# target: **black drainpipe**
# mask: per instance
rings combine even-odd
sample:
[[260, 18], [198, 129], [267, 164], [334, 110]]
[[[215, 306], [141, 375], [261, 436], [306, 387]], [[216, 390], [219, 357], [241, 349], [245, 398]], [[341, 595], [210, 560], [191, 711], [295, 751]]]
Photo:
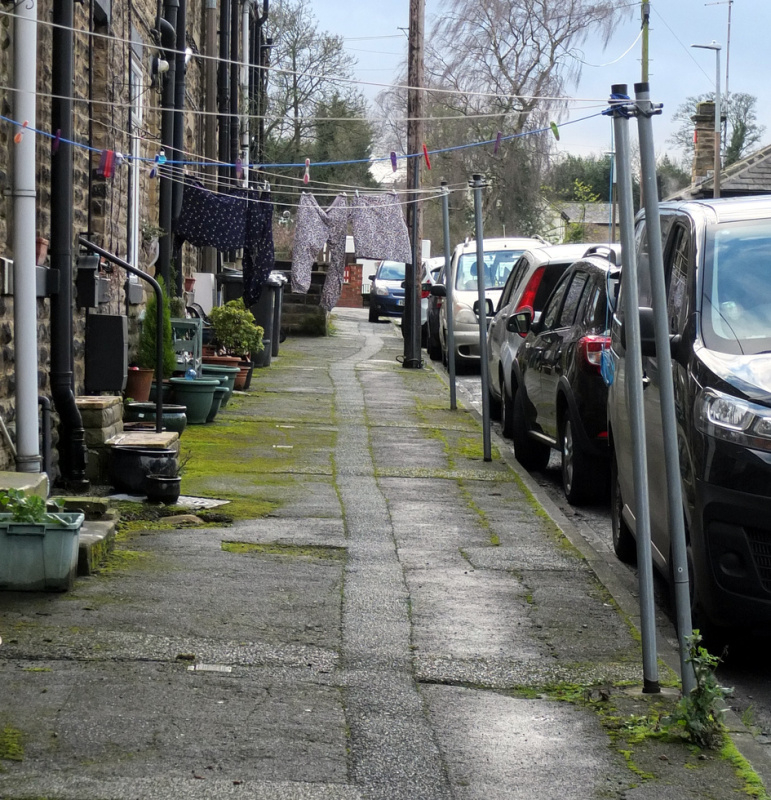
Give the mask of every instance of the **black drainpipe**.
[[[176, 42], [176, 23], [179, 0], [164, 0], [164, 16], [158, 20], [161, 37], [161, 46], [164, 51], [164, 59], [169, 63], [169, 69], [162, 78], [161, 121], [161, 131], [162, 147], [168, 161], [173, 159], [174, 131], [174, 112], [176, 57], [174, 50]], [[159, 215], [159, 225], [164, 231], [159, 240], [159, 267], [168, 295], [172, 294], [170, 276], [171, 272], [172, 212], [172, 180], [173, 168], [166, 166], [160, 168]]]
[[240, 40], [239, 32], [241, 15], [238, 2], [233, 0], [231, 8], [230, 53], [230, 110], [231, 114], [230, 123], [230, 151], [229, 162], [234, 165], [230, 169], [234, 187], [236, 184], [236, 170], [235, 164], [239, 156], [240, 150], [239, 96], [240, 92], [240, 66], [239, 62]]
[[75, 401], [73, 371], [72, 265], [73, 255], [73, 150], [73, 112], [72, 89], [74, 81], [73, 50], [73, 0], [61, 0], [53, 4], [52, 65], [52, 129], [61, 133], [58, 150], [51, 160], [51, 266], [59, 274], [59, 291], [51, 296], [50, 318], [51, 326], [51, 390], [55, 408], [60, 418], [59, 453], [59, 467], [63, 483], [72, 491], [89, 489], [89, 482], [86, 477], [87, 449], [82, 417]]
[[230, 137], [229, 129], [230, 125], [229, 75], [228, 62], [230, 51], [229, 45], [231, 0], [220, 0], [220, 41], [218, 73], [219, 138], [218, 145], [218, 156], [221, 163], [219, 167], [219, 181], [221, 188], [229, 175], [229, 171], [226, 165], [229, 161]]
[[[185, 160], [184, 145], [184, 125], [186, 54], [186, 0], [178, 0], [179, 4], [176, 20], [176, 39], [177, 45], [175, 79], [175, 90], [174, 101], [175, 117], [173, 137], [174, 152], [174, 160]], [[172, 190], [172, 220], [176, 221], [181, 211], [184, 170], [183, 166], [175, 166], [171, 173], [175, 178]], [[176, 279], [175, 292], [170, 290], [168, 294], [182, 297], [183, 277], [181, 258], [181, 248], [174, 247], [174, 251], [176, 267]]]

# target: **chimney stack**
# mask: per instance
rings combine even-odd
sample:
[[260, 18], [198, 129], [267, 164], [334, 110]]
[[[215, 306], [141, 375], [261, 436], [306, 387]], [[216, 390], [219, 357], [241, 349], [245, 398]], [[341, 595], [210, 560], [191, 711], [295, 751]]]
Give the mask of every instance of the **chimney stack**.
[[693, 185], [707, 178], [708, 173], [714, 173], [715, 157], [715, 103], [711, 101], [697, 103], [696, 112], [691, 118], [694, 123], [694, 155], [692, 165], [692, 172], [691, 181]]

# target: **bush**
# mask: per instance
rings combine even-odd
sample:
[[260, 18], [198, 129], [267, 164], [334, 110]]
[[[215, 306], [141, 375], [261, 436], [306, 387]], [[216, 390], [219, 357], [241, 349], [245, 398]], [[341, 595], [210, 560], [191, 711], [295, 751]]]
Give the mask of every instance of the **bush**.
[[243, 299], [239, 298], [228, 302], [222, 306], [213, 308], [209, 313], [213, 338], [217, 346], [229, 355], [244, 357], [255, 354], [264, 349], [263, 340], [264, 329], [260, 326], [256, 325], [254, 316], [244, 305]]
[[[137, 355], [137, 365], [143, 368], [155, 369], [157, 357], [156, 353], [157, 331], [157, 299], [154, 290], [146, 303], [145, 317], [142, 324]], [[157, 278], [162, 290], [163, 308], [163, 378], [169, 378], [176, 367], [176, 355], [173, 344], [170, 308], [169, 301], [162, 277]]]

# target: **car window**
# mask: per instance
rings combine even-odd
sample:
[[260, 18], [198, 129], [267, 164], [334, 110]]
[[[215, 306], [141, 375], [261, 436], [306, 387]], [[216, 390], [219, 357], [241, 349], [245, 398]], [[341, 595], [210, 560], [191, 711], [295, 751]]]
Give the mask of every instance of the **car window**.
[[[484, 251], [482, 267], [486, 289], [502, 289], [517, 259], [523, 251], [508, 250], [504, 251]], [[476, 253], [465, 253], [460, 256], [456, 272], [455, 288], [461, 291], [477, 291], [478, 266]]]
[[674, 231], [674, 241], [665, 270], [669, 273], [669, 278], [667, 290], [667, 314], [670, 333], [678, 333], [681, 329], [681, 324], [687, 317], [687, 287], [688, 267], [690, 256], [690, 237], [688, 231], [679, 225]]
[[398, 281], [405, 281], [405, 264], [400, 262], [385, 262], [380, 266], [377, 277], [381, 280]]
[[572, 326], [576, 316], [576, 312], [588, 277], [585, 272], [577, 271], [574, 275], [565, 294], [565, 299], [559, 317], [558, 327], [567, 327]]
[[546, 265], [533, 302], [533, 308], [535, 312], [540, 311], [556, 285], [558, 281], [566, 271], [571, 262], [551, 262]]
[[569, 276], [561, 281], [548, 301], [542, 317], [543, 322], [542, 329], [549, 329], [553, 328], [558, 317], [560, 307], [569, 282]]
[[528, 262], [526, 256], [521, 256], [513, 266], [505, 285], [503, 293], [499, 302], [499, 308], [503, 308], [504, 306], [508, 305], [510, 301], [515, 288], [519, 283], [527, 267]]
[[652, 307], [652, 294], [650, 272], [650, 260], [647, 235], [647, 227], [644, 221], [637, 226], [635, 233], [635, 243], [637, 258], [637, 268], [638, 302], [640, 307]]

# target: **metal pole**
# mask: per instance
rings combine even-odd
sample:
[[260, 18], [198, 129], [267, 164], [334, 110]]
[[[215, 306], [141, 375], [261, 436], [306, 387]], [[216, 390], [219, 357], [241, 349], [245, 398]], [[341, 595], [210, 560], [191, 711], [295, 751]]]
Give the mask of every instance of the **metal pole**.
[[715, 104], [715, 143], [714, 166], [714, 189], [713, 196], [718, 199], [721, 195], [721, 147], [722, 143], [721, 94], [720, 55], [720, 46], [715, 47], [716, 65], [716, 81]]
[[611, 102], [616, 148], [616, 162], [619, 200], [620, 238], [623, 256], [623, 310], [626, 335], [626, 387], [633, 447], [633, 478], [635, 489], [636, 536], [640, 601], [643, 660], [643, 693], [659, 693], [654, 603], [645, 425], [643, 402], [643, 380], [637, 275], [634, 229], [633, 198], [628, 128], [629, 103], [627, 96], [627, 85], [613, 85]]
[[640, 83], [635, 85], [640, 153], [643, 179], [646, 185], [645, 200], [646, 229], [648, 245], [654, 318], [654, 330], [659, 371], [661, 412], [668, 495], [668, 514], [671, 539], [676, 611], [683, 693], [688, 695], [695, 685], [693, 667], [688, 661], [688, 647], [684, 639], [692, 633], [691, 611], [689, 595], [687, 562], [674, 390], [666, 300], [665, 280], [658, 201], [656, 190], [656, 168], [651, 115], [661, 113], [661, 106], [654, 106], [650, 100], [649, 84]]
[[488, 375], [489, 367], [487, 359], [487, 320], [485, 291], [484, 242], [482, 212], [482, 200], [481, 193], [486, 184], [481, 175], [476, 174], [472, 176], [471, 186], [474, 190], [475, 229], [477, 261], [478, 306], [480, 369], [482, 389], [483, 435], [483, 456], [485, 462], [491, 462], [490, 416], [488, 384]]
[[419, 173], [419, 159], [414, 156], [413, 183], [413, 197], [410, 203], [412, 209], [411, 224], [412, 263], [406, 266], [405, 275], [405, 304], [403, 313], [402, 324], [404, 339], [404, 358], [402, 364], [403, 368], [420, 368], [422, 364], [420, 342], [420, 288], [419, 284], [420, 272], [419, 212], [418, 203]]
[[[36, 278], [36, 169], [36, 135], [17, 127], [13, 134], [21, 139], [11, 146], [13, 162], [13, 187], [14, 330], [16, 441], [16, 464], [18, 472], [39, 473], [41, 469], [38, 433], [38, 368]], [[32, 128], [36, 128], [37, 30], [37, 3], [22, 3], [15, 6], [14, 39], [14, 118]], [[60, 198], [60, 202], [69, 202], [69, 198]]]
[[[451, 250], [451, 245], [449, 221], [449, 192], [446, 181], [441, 181], [442, 197], [443, 229], [444, 243], [446, 296], [444, 300], [446, 306], [446, 315], [448, 327], [448, 352], [454, 352], [454, 336], [452, 332], [452, 299]], [[456, 410], [457, 406], [455, 364], [454, 356], [448, 359], [450, 386], [450, 410]]]

